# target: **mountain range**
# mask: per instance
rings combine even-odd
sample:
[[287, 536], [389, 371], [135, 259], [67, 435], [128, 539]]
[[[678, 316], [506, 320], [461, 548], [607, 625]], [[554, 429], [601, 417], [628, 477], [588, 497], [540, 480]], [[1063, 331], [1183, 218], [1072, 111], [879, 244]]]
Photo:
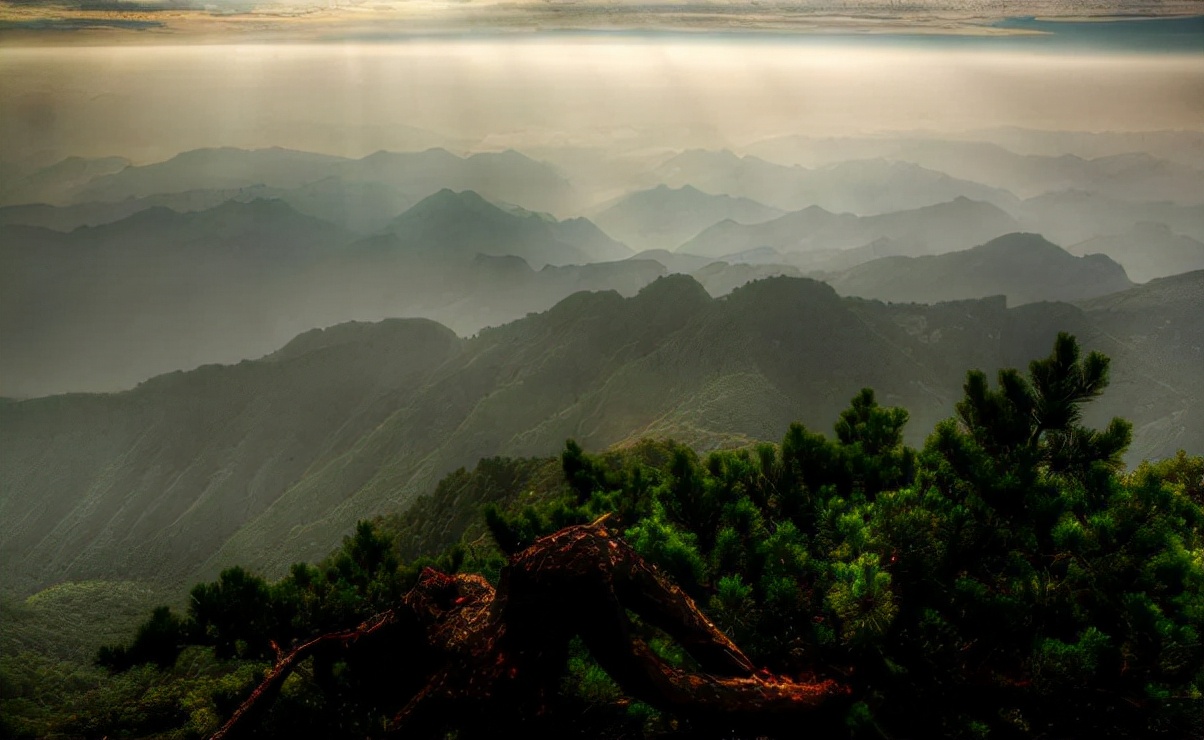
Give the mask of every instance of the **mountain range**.
[[680, 246], [678, 251], [717, 258], [768, 246], [779, 253], [840, 251], [864, 246], [884, 239], [891, 244], [890, 253], [916, 256], [964, 249], [1018, 229], [1018, 223], [1006, 213], [993, 205], [960, 197], [950, 201], [911, 210], [871, 216], [858, 216], [848, 213], [832, 213], [818, 206], [811, 206], [759, 224], [740, 224], [730, 220], [717, 223]]
[[896, 305], [838, 296], [832, 288], [809, 279], [780, 277], [756, 281], [715, 300], [686, 275], [660, 278], [629, 299], [610, 291], [573, 294], [549, 310], [464, 339], [428, 320], [397, 320], [307, 332], [264, 359], [167, 374], [120, 394], [80, 394], [6, 402], [0, 415], [0, 567], [7, 582], [31, 589], [60, 580], [113, 576], [185, 582], [235, 562], [280, 574], [294, 560], [319, 558], [362, 516], [404, 509], [444, 474], [489, 455], [545, 455], [571, 436], [593, 450], [648, 436], [672, 436], [702, 449], [778, 437], [792, 420], [825, 430], [859, 387], [872, 386], [882, 402], [910, 409], [909, 440], [916, 444], [959, 398], [966, 368], [1018, 366], [1046, 353], [1056, 331], [1067, 330], [1113, 358], [1113, 386], [1092, 413], [1130, 417], [1138, 428], [1131, 459], [1204, 445], [1198, 421], [1204, 341], [1197, 311], [1204, 294], [1204, 271], [1151, 282], [1082, 304], [1034, 304], [1007, 309], [1002, 298], [924, 305]]
[[1132, 286], [1123, 267], [1101, 253], [1078, 257], [1035, 234], [1015, 233], [1000, 237], [972, 249], [931, 256], [914, 257], [896, 256], [873, 260], [824, 279], [841, 294], [895, 302], [933, 302], [962, 300], [991, 295], [1004, 295], [1010, 305], [1056, 300], [1077, 301], [1122, 291]]
[[560, 221], [549, 216], [517, 209], [503, 210], [470, 190], [459, 193], [444, 189], [426, 198], [388, 224], [387, 231], [396, 236], [403, 246], [425, 253], [436, 252], [442, 257], [458, 256], [471, 258], [479, 254], [521, 257], [533, 266], [577, 264], [624, 259], [632, 254], [628, 248], [608, 237], [584, 217]]
[[1204, 242], [1174, 232], [1163, 223], [1140, 222], [1126, 232], [1108, 236], [1098, 236], [1068, 247], [1069, 252], [1080, 255], [1103, 254], [1120, 263], [1135, 281], [1144, 282], [1154, 278], [1169, 276], [1204, 268]]
[[673, 186], [691, 185], [706, 192], [743, 197], [787, 211], [817, 206], [830, 211], [870, 215], [913, 209], [944, 202], [960, 197], [991, 203], [1006, 210], [1019, 202], [1015, 196], [1004, 190], [957, 178], [911, 163], [885, 160], [881, 158], [839, 162], [812, 169], [774, 164], [752, 156], [741, 157], [729, 151], [690, 150], [674, 156], [655, 169], [652, 175], [658, 181]]
[[910, 163], [957, 178], [987, 184], [1026, 198], [1067, 190], [1082, 190], [1120, 199], [1140, 201], [1168, 201], [1183, 204], [1204, 204], [1204, 169], [1167, 158], [1141, 152], [1142, 147], [1095, 157], [1086, 157], [1065, 153], [1056, 156], [1018, 153], [992, 142], [907, 138], [832, 138], [818, 139], [791, 136], [759, 142], [747, 148], [749, 154], [790, 165], [830, 164], [843, 161], [879, 158]]
[[708, 194], [688, 185], [678, 188], [661, 185], [655, 188], [630, 194], [596, 215], [592, 220], [605, 231], [634, 249], [674, 249], [708, 227], [725, 220], [743, 224], [761, 223], [783, 215], [782, 211], [745, 198]]
[[381, 151], [356, 159], [278, 148], [248, 150], [227, 147], [191, 150], [161, 162], [135, 166], [119, 158], [95, 159], [71, 158], [19, 178], [3, 191], [0, 204], [11, 205], [42, 203], [65, 205], [99, 202], [115, 203], [194, 191], [236, 191], [252, 188], [273, 189], [250, 197], [278, 197], [276, 190], [292, 190], [333, 178], [346, 183], [372, 183], [386, 187], [394, 197], [403, 196], [415, 202], [442, 189], [475, 190], [491, 200], [515, 203], [534, 210], [566, 214], [575, 200], [572, 185], [553, 168], [514, 151], [476, 153], [462, 157], [438, 148], [417, 152], [393, 152]]
[[[229, 201], [207, 210], [179, 213], [163, 207], [148, 208], [116, 222], [64, 233], [36, 227], [0, 225], [0, 329], [7, 349], [0, 357], [4, 394], [26, 396], [74, 390], [110, 390], [129, 387], [160, 372], [262, 356], [304, 330], [352, 320], [377, 320], [393, 316], [430, 316], [466, 334], [538, 311], [578, 290], [615, 289], [628, 296], [665, 271], [659, 263], [617, 261], [632, 254], [584, 219], [559, 220], [513, 207], [503, 209], [470, 192], [440, 191], [389, 223], [390, 231], [367, 238], [299, 212], [281, 200]], [[476, 259], [479, 255], [517, 258], [517, 262]], [[549, 263], [578, 266], [539, 270]]]

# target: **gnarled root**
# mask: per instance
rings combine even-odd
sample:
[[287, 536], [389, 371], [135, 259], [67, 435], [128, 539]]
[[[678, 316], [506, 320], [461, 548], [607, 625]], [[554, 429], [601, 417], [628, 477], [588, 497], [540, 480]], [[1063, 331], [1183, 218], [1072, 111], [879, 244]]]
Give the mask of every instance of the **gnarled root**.
[[[570, 527], [541, 539], [512, 558], [496, 591], [477, 575], [447, 575], [427, 568], [399, 606], [353, 629], [321, 636], [285, 654], [215, 737], [226, 740], [240, 736], [271, 703], [292, 668], [311, 654], [364, 651], [385, 645], [431, 656], [430, 671], [416, 694], [397, 697], [403, 706], [390, 723], [390, 735], [426, 736], [450, 726], [488, 731], [501, 722], [513, 727], [535, 723], [550, 713], [573, 636], [580, 635], [597, 661], [628, 695], [685, 719], [736, 727], [773, 727], [777, 721], [844, 705], [850, 694], [848, 687], [832, 680], [801, 682], [757, 671], [746, 655], [706, 618], [691, 599], [606, 528], [604, 521]], [[701, 672], [686, 672], [665, 662], [637, 635], [627, 610], [676, 639], [698, 663]]]

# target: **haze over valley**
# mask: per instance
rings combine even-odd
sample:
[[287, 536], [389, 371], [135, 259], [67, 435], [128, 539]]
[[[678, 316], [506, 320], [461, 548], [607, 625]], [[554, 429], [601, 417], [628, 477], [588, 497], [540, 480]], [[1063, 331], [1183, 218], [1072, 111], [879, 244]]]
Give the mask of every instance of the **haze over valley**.
[[[128, 389], [158, 373], [261, 357], [309, 328], [395, 317], [429, 317], [466, 336], [549, 307], [578, 290], [614, 290], [629, 296], [662, 274], [692, 273], [716, 298], [758, 276], [809, 276], [831, 282], [844, 295], [921, 303], [1002, 294], [1012, 303], [1088, 299], [1161, 277], [1204, 268], [1204, 171], [1144, 155], [1109, 155], [1085, 161], [1104, 171], [1108, 160], [1140, 160], [1106, 179], [1109, 192], [1083, 190], [1088, 176], [1052, 181], [1035, 175], [1026, 200], [997, 185], [953, 177], [906, 160], [872, 158], [808, 167], [777, 164], [727, 150], [660, 152], [631, 175], [632, 191], [615, 199], [572, 180], [564, 167], [511, 150], [457, 155], [441, 148], [409, 153], [379, 152], [355, 159], [283, 149], [196, 149], [150, 165], [133, 165], [126, 160], [69, 158], [7, 181], [0, 210], [4, 292], [0, 326], [9, 349], [0, 362], [5, 393], [11, 397]], [[914, 263], [931, 285], [897, 282], [903, 259], [962, 253], [968, 257]], [[1024, 154], [1039, 174], [1067, 158]], [[1177, 137], [1185, 153], [1204, 146], [1196, 133]], [[1006, 235], [1040, 234], [1045, 253], [1025, 248], [1036, 240]], [[896, 285], [887, 293], [866, 277], [875, 273]], [[1146, 187], [1178, 200], [1141, 200]], [[976, 176], [991, 182], [997, 169], [983, 165]], [[1094, 227], [1093, 208], [1108, 212], [1108, 221]], [[989, 253], [1004, 262], [985, 264], [972, 256]], [[1049, 271], [1049, 259], [1064, 266], [1065, 276]], [[1061, 245], [1042, 237], [1048, 232], [1064, 237]]]

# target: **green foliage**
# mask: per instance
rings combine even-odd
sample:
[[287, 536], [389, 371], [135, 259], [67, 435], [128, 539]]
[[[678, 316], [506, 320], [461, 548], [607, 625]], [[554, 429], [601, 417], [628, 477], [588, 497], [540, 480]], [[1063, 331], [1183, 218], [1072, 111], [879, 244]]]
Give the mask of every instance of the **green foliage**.
[[160, 606], [154, 610], [150, 619], [139, 627], [135, 638], [128, 648], [117, 646], [103, 646], [98, 650], [97, 663], [114, 670], [124, 670], [136, 664], [153, 663], [163, 668], [173, 665], [187, 638], [186, 623], [168, 607]]
[[693, 533], [677, 526], [668, 519], [659, 501], [654, 507], [652, 515], [642, 520], [636, 525], [626, 530], [625, 536], [635, 550], [649, 560], [663, 567], [672, 578], [689, 592], [698, 593], [707, 571], [697, 545], [697, 538]]
[[235, 663], [214, 659], [211, 650], [193, 647], [184, 651], [174, 668], [165, 670], [150, 665], [136, 666], [115, 676], [65, 663], [56, 663], [32, 654], [0, 659], [0, 682], [4, 689], [0, 702], [7, 736], [22, 738], [69, 737], [157, 737], [183, 740], [208, 736], [262, 678], [264, 663]]
[[[1107, 387], [1108, 360], [1095, 352], [1083, 357], [1073, 337], [1060, 335], [1049, 357], [1031, 364], [1027, 375], [1004, 369], [993, 388], [981, 371], [969, 372], [955, 417], [937, 425], [920, 452], [902, 445], [906, 411], [880, 407], [868, 388], [855, 396], [837, 421], [832, 439], [793, 424], [780, 443], [700, 454], [681, 445], [656, 441], [593, 456], [570, 439], [558, 461], [486, 460], [474, 471], [453, 472], [414, 513], [359, 525], [338, 551], [316, 566], [300, 564], [275, 584], [236, 568], [193, 590], [187, 618], [157, 609], [129, 646], [110, 650], [109, 665], [155, 662], [106, 679], [43, 665], [41, 674], [110, 692], [84, 712], [92, 730], [203, 732], [227, 711], [272, 649], [358, 620], [398, 599], [423, 565], [497, 575], [505, 559], [547, 532], [604, 515], [637, 551], [675, 579], [758, 664], [789, 675], [849, 666], [858, 700], [845, 719], [853, 736], [1031, 737], [1101, 735], [1183, 738], [1204, 733], [1199, 709], [1204, 676], [1204, 458], [1183, 455], [1122, 472], [1119, 464], [1131, 430], [1121, 419], [1098, 431], [1082, 425], [1082, 407]], [[370, 734], [379, 729], [380, 709], [362, 703], [352, 669], [343, 667], [321, 681], [310, 667], [289, 682], [264, 732], [284, 736], [321, 726], [332, 735]], [[586, 716], [617, 734], [667, 732], [672, 721], [627, 699], [576, 640], [562, 686], [565, 732], [576, 732]], [[31, 707], [37, 681], [4, 663], [5, 712], [18, 701], [25, 728], [47, 726]], [[689, 667], [689, 656], [660, 634], [640, 633], [667, 661]], [[187, 642], [208, 646], [203, 671], [186, 668], [190, 647], [178, 661], [168, 659]], [[121, 702], [143, 707], [140, 714], [113, 713]]]

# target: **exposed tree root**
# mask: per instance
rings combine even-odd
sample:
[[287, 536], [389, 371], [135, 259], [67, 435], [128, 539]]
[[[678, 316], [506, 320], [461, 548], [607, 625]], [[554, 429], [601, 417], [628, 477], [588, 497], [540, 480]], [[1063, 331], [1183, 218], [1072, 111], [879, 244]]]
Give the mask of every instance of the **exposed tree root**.
[[[307, 657], [399, 650], [397, 665], [423, 672], [416, 694], [398, 696], [394, 706], [402, 706], [389, 725], [388, 735], [425, 738], [453, 726], [467, 733], [521, 727], [532, 733], [552, 709], [572, 638], [580, 635], [596, 660], [629, 696], [699, 724], [763, 729], [846, 704], [850, 689], [834, 680], [799, 681], [758, 671], [744, 653], [710, 622], [689, 597], [608, 530], [603, 519], [592, 524], [570, 527], [541, 539], [517, 555], [503, 571], [497, 592], [478, 575], [447, 575], [428, 568], [400, 605], [350, 630], [323, 635], [282, 655], [256, 690], [213, 737], [224, 740], [245, 736], [256, 726], [291, 671]], [[700, 672], [686, 672], [665, 662], [636, 634], [627, 610], [673, 637], [698, 663]]]

